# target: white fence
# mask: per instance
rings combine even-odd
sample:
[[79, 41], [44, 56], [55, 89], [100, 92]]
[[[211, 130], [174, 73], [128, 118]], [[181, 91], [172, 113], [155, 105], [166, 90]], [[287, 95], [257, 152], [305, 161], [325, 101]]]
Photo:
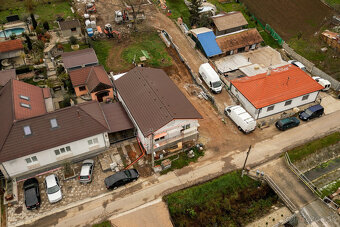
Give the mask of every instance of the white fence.
[[324, 72], [315, 66], [314, 64], [295, 52], [288, 44], [284, 42], [282, 46], [287, 53], [293, 58], [297, 60], [306, 66], [307, 70], [313, 75], [318, 76], [327, 80], [331, 82], [332, 88], [337, 91], [339, 91], [340, 89], [340, 82], [335, 79]]

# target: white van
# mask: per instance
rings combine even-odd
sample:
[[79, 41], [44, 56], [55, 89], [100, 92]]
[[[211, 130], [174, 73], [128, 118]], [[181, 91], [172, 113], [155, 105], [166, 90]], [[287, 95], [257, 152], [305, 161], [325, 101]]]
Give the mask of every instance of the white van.
[[214, 92], [215, 93], [220, 93], [222, 90], [222, 83], [218, 75], [214, 69], [213, 69], [209, 63], [205, 63], [201, 65], [199, 69], [199, 73], [204, 81], [206, 83], [210, 90]]
[[240, 106], [227, 106], [224, 111], [227, 116], [231, 118], [232, 121], [237, 125], [239, 130], [247, 134], [255, 130], [256, 124], [256, 122], [253, 117]]
[[327, 80], [320, 77], [314, 76], [315, 77], [311, 77], [322, 86], [325, 88], [323, 89], [322, 90], [322, 91], [326, 91], [330, 89], [331, 85], [331, 83]]

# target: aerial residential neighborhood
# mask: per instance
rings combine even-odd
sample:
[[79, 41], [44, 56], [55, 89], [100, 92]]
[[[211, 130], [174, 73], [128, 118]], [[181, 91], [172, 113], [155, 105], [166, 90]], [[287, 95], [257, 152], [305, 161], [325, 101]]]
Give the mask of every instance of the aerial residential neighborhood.
[[265, 227], [269, 226], [320, 227], [340, 227], [340, 0], [301, 0], [297, 1], [263, 0], [0, 0], [0, 227], [25, 226], [71, 226], [115, 227], [230, 226]]

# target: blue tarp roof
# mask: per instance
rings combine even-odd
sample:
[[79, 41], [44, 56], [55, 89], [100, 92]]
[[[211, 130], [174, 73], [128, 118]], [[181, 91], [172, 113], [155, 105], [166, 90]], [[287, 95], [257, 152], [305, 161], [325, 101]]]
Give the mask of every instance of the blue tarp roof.
[[211, 57], [222, 53], [222, 52], [218, 45], [216, 41], [216, 38], [213, 32], [211, 30], [210, 32], [202, 33], [201, 33], [197, 35], [198, 39], [200, 42], [207, 57]]

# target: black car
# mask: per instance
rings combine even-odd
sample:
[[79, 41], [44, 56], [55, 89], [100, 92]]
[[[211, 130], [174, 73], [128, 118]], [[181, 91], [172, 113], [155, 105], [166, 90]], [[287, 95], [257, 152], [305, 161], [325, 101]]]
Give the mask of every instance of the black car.
[[321, 117], [324, 113], [324, 108], [319, 104], [312, 106], [299, 113], [299, 118], [304, 121], [307, 121], [317, 117]]
[[40, 207], [41, 201], [39, 188], [39, 184], [37, 179], [35, 178], [30, 178], [25, 181], [23, 185], [25, 202], [26, 208], [29, 210], [36, 209]]
[[105, 179], [104, 181], [107, 189], [116, 189], [120, 186], [124, 185], [130, 182], [135, 181], [139, 178], [139, 174], [137, 170], [135, 169], [128, 169], [130, 170], [126, 170], [118, 172], [106, 178]]
[[300, 122], [296, 117], [288, 117], [290, 118], [285, 118], [280, 120], [275, 123], [275, 125], [279, 130], [284, 131], [290, 128], [292, 128], [297, 126], [301, 123]]

